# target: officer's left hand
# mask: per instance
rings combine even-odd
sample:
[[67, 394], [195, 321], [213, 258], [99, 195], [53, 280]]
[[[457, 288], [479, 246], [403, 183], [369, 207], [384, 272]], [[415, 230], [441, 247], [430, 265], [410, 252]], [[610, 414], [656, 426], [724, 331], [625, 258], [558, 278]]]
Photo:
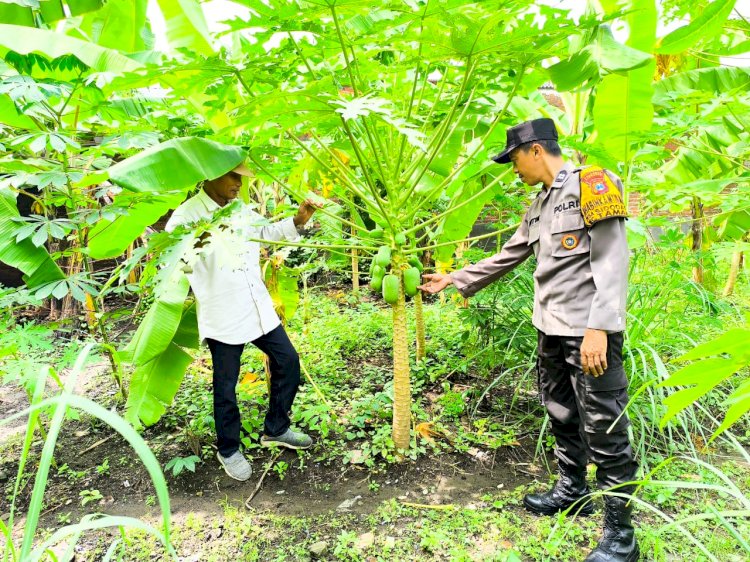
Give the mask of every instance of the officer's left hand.
[[316, 202], [311, 199], [306, 199], [300, 206], [296, 215], [294, 218], [294, 222], [295, 226], [302, 226], [307, 223], [314, 213], [317, 210], [323, 207], [323, 203]]
[[582, 369], [585, 374], [589, 374], [597, 377], [602, 375], [607, 368], [607, 335], [606, 331], [593, 329], [586, 329], [580, 349]]

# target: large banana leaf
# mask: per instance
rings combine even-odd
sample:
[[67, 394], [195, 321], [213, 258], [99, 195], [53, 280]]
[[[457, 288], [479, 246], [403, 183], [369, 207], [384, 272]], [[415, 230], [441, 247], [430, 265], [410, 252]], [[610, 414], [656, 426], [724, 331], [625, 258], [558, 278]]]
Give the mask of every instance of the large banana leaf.
[[721, 31], [724, 23], [735, 5], [735, 0], [715, 0], [688, 25], [678, 28], [659, 40], [656, 51], [661, 54], [678, 54], [690, 48], [700, 41], [713, 38]]
[[95, 259], [103, 259], [115, 257], [121, 255], [132, 242], [142, 235], [147, 227], [153, 224], [170, 210], [176, 208], [185, 198], [185, 191], [180, 192], [161, 194], [150, 196], [146, 199], [140, 200], [132, 194], [124, 193], [117, 197], [117, 204], [128, 208], [128, 213], [120, 216], [113, 220], [100, 220], [89, 232], [88, 244], [90, 255]]
[[573, 55], [548, 68], [549, 75], [559, 91], [570, 91], [591, 79], [595, 79], [613, 72], [620, 72], [644, 66], [652, 58], [650, 54], [620, 43], [615, 40], [609, 27], [601, 26], [597, 31], [594, 41]]
[[[631, 148], [636, 133], [650, 130], [653, 117], [653, 106], [651, 100], [653, 91], [652, 82], [655, 66], [653, 61], [645, 66], [629, 71], [626, 75], [614, 74], [605, 77], [597, 88], [593, 111], [595, 127], [598, 134], [598, 142], [617, 160], [626, 162], [630, 160]], [[628, 46], [648, 53], [652, 52], [656, 32], [657, 14], [654, 0], [631, 0], [629, 7], [632, 11], [627, 18], [630, 30], [630, 36], [627, 42]]]
[[34, 130], [39, 129], [35, 122], [24, 114], [19, 112], [17, 107], [11, 98], [5, 94], [0, 94], [0, 124], [8, 125], [15, 128], [20, 128]]
[[151, 361], [165, 350], [172, 341], [179, 326], [183, 311], [183, 306], [189, 290], [189, 283], [184, 273], [178, 270], [168, 281], [160, 297], [155, 300], [127, 347], [121, 353], [122, 359], [138, 367], [142, 366]]
[[203, 180], [216, 178], [231, 170], [244, 161], [246, 155], [242, 148], [223, 144], [200, 137], [182, 137], [163, 142], [116, 164], [107, 170], [108, 179], [133, 192], [157, 192], [188, 188]]
[[32, 9], [37, 9], [45, 22], [49, 24], [67, 17], [64, 10], [63, 4], [67, 5], [70, 15], [75, 16], [98, 9], [102, 6], [102, 0], [55, 0], [26, 0], [15, 3], [11, 2], [0, 2], [0, 21], [7, 23], [32, 27], [36, 26]]
[[172, 49], [187, 48], [197, 53], [209, 56], [214, 54], [210, 41], [210, 37], [207, 24], [200, 3], [196, 0], [157, 0], [159, 6], [165, 19], [167, 40]]
[[147, 425], [155, 424], [172, 401], [181, 383], [187, 367], [192, 360], [192, 356], [180, 347], [197, 347], [197, 318], [194, 304], [184, 305], [189, 287], [187, 279], [180, 269], [174, 268], [173, 273], [160, 289], [158, 296], [127, 347], [121, 353], [121, 357], [135, 367], [131, 380], [125, 418], [136, 426], [142, 422]]
[[147, 26], [147, 0], [108, 0], [101, 9], [94, 11], [83, 16], [77, 28], [87, 35], [88, 40], [103, 47], [114, 49], [124, 53], [132, 53], [152, 48], [151, 33]]
[[45, 248], [35, 246], [28, 237], [18, 243], [15, 236], [22, 225], [12, 219], [20, 217], [16, 204], [15, 194], [6, 188], [2, 188], [0, 192], [0, 261], [18, 269], [24, 273], [24, 280], [29, 287], [37, 287], [50, 282], [65, 279], [64, 274], [52, 259]]
[[654, 103], [660, 105], [667, 105], [670, 101], [691, 91], [701, 91], [710, 94], [722, 94], [734, 92], [740, 93], [750, 91], [750, 68], [734, 67], [709, 67], [711, 68], [695, 69], [675, 74], [657, 82], [654, 86]]
[[34, 26], [34, 20], [33, 13], [30, 7], [13, 3], [4, 3], [0, 2], [0, 21], [22, 26]]
[[750, 230], [750, 212], [746, 209], [741, 209], [721, 216], [714, 222], [718, 228], [718, 234], [721, 239], [726, 240], [742, 240]]
[[138, 70], [143, 66], [139, 63], [126, 57], [114, 50], [105, 48], [95, 44], [51, 31], [26, 27], [17, 25], [0, 24], [0, 56], [4, 56], [10, 50], [23, 54], [36, 53], [41, 53], [50, 58], [57, 58], [64, 55], [74, 55], [89, 67], [98, 72], [120, 73]]
[[157, 422], [171, 403], [181, 383], [188, 365], [192, 362], [192, 356], [177, 345], [170, 343], [166, 350], [149, 362], [137, 368], [132, 375], [125, 417], [132, 424], [136, 427], [141, 427], [141, 422], [148, 426]]
[[121, 186], [128, 191], [116, 200], [116, 204], [129, 209], [129, 213], [110, 221], [100, 221], [89, 233], [89, 248], [91, 256], [97, 259], [118, 255], [150, 225], [170, 209], [176, 207], [184, 198], [186, 191], [202, 181], [218, 177], [231, 170], [244, 161], [245, 153], [240, 147], [225, 145], [199, 137], [184, 137], [170, 140], [150, 148], [84, 180], [83, 184], [100, 182], [108, 179]]

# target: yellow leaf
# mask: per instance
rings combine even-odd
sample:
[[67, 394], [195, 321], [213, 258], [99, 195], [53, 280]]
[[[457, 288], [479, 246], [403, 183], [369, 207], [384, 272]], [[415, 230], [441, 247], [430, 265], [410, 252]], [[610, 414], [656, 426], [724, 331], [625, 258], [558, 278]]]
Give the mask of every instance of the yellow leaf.
[[452, 270], [453, 266], [453, 260], [451, 259], [444, 262], [439, 260], [435, 262], [435, 269], [437, 273], [446, 273]]
[[260, 383], [262, 383], [259, 376], [252, 372], [247, 372], [243, 375], [239, 384], [245, 391], [251, 390]]
[[350, 157], [344, 152], [338, 149], [334, 148], [333, 147], [332, 151], [341, 162], [343, 164], [346, 166], [349, 162], [350, 161]]
[[434, 422], [423, 422], [416, 425], [415, 430], [421, 437], [429, 441], [433, 441], [435, 437], [443, 437], [442, 433], [434, 429]]
[[324, 177], [322, 181], [321, 192], [322, 197], [328, 198], [333, 190], [334, 185], [332, 181], [328, 177]]

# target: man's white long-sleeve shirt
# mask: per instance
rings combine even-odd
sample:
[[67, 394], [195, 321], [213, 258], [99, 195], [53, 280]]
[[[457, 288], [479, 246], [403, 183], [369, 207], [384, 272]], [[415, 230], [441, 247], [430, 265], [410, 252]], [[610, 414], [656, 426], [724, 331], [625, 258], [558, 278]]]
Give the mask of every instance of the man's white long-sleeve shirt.
[[[240, 344], [252, 341], [278, 327], [280, 321], [274, 309], [272, 299], [262, 279], [260, 265], [260, 243], [249, 239], [260, 239], [272, 241], [296, 241], [300, 238], [292, 218], [271, 224], [247, 205], [240, 204], [240, 208], [228, 218], [228, 228], [217, 235], [210, 237], [187, 276], [197, 301], [197, 316], [200, 339], [210, 338], [227, 344]], [[210, 218], [221, 207], [201, 189], [198, 194], [181, 204], [174, 212], [165, 229], [170, 232], [179, 226]]]

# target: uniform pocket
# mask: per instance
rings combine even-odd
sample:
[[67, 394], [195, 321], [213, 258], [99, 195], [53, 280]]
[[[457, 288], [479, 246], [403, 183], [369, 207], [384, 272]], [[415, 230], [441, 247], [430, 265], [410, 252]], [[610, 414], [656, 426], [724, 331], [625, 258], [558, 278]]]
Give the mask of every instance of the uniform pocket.
[[550, 227], [552, 246], [551, 257], [561, 258], [588, 253], [590, 250], [590, 239], [584, 224], [583, 218], [579, 210], [571, 213], [561, 213], [555, 216]]
[[629, 423], [628, 417], [623, 412], [628, 401], [627, 390], [627, 378], [624, 370], [621, 366], [617, 368], [608, 368], [603, 375], [596, 377], [592, 375], [578, 374], [578, 382], [583, 385], [583, 392], [579, 392], [585, 413], [583, 419], [585, 432], [600, 432], [607, 431], [611, 428], [615, 431], [619, 431], [627, 427]]
[[627, 388], [628, 384], [626, 373], [622, 367], [614, 368], [608, 365], [608, 369], [602, 375], [597, 377], [581, 373], [579, 376], [583, 377], [583, 381], [587, 392], [603, 392]]

